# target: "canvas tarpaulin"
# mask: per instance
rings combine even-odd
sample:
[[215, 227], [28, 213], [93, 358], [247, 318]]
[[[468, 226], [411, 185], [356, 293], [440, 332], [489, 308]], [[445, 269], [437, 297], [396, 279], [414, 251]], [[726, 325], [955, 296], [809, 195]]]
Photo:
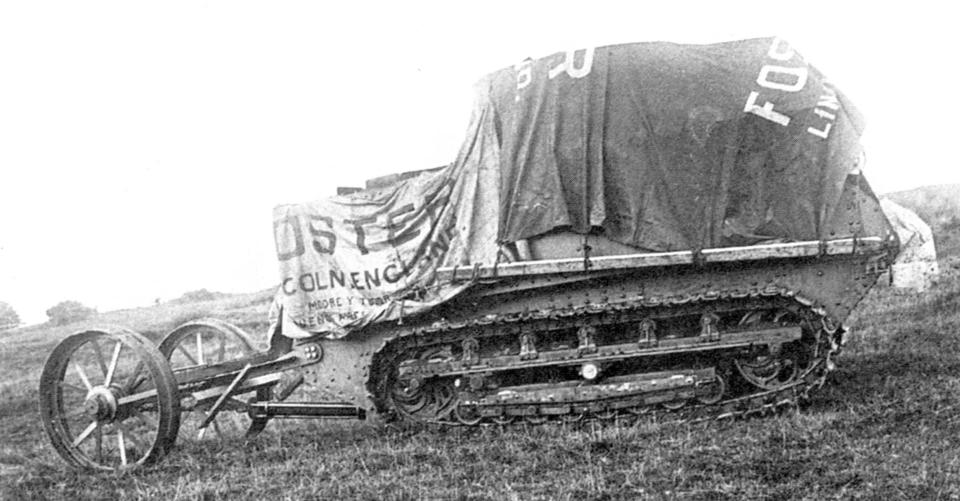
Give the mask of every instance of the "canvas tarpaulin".
[[922, 292], [926, 290], [939, 273], [939, 268], [934, 237], [932, 230], [928, 224], [913, 211], [889, 199], [884, 198], [880, 202], [884, 213], [896, 233], [900, 243], [900, 251], [890, 270], [892, 277], [891, 283], [894, 287], [909, 288]]
[[613, 240], [644, 249], [662, 251], [748, 244], [771, 239], [816, 240], [840, 195], [847, 174], [855, 164], [863, 121], [851, 104], [785, 42], [774, 37], [708, 45], [683, 45], [659, 42], [629, 44], [571, 51], [525, 62], [489, 75], [486, 83], [500, 132], [502, 177], [499, 240], [509, 242], [527, 238], [561, 227], [579, 233], [599, 231]]
[[294, 322], [308, 330], [338, 337], [367, 324], [422, 312], [454, 296], [465, 286], [436, 283], [437, 267], [495, 262], [499, 245], [555, 231], [595, 232], [639, 249], [658, 251], [741, 245], [776, 239], [811, 240], [820, 238], [858, 156], [862, 120], [848, 101], [781, 39], [767, 38], [709, 45], [638, 43], [562, 52], [493, 72], [478, 83], [478, 98], [465, 141], [456, 160], [446, 168], [405, 179], [394, 185], [309, 203], [281, 206], [274, 211], [274, 228], [282, 279], [277, 299]]
[[499, 166], [492, 119], [492, 107], [479, 99], [468, 129], [468, 135], [455, 162], [446, 168], [421, 175], [387, 187], [305, 203], [278, 206], [274, 210], [274, 231], [281, 276], [275, 304], [284, 308], [284, 315], [305, 330], [339, 337], [373, 322], [402, 318], [428, 309], [450, 298], [465, 286], [437, 284], [434, 278], [437, 267], [480, 262], [493, 262], [498, 250], [496, 240]]

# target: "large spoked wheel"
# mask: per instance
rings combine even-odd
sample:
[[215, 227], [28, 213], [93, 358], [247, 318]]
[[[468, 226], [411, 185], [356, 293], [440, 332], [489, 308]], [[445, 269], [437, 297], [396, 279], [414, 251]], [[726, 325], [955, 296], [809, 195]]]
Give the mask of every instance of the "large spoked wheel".
[[[217, 319], [203, 319], [186, 323], [171, 331], [161, 342], [160, 351], [168, 360], [174, 374], [184, 370], [207, 366], [248, 356], [255, 352], [254, 343], [248, 334], [239, 328]], [[189, 441], [215, 441], [222, 446], [226, 441], [241, 437], [253, 438], [267, 425], [268, 419], [251, 419], [247, 414], [243, 404], [236, 400], [229, 401], [226, 406], [205, 429], [199, 429], [200, 425], [214, 401], [210, 400], [196, 403], [192, 408], [185, 408], [180, 427], [180, 438]], [[259, 388], [253, 398], [258, 401], [271, 399], [270, 388]]]
[[41, 419], [55, 449], [68, 463], [83, 468], [108, 471], [123, 470], [158, 460], [172, 447], [176, 439], [180, 420], [180, 409], [177, 383], [165, 359], [153, 344], [140, 334], [120, 327], [81, 332], [68, 337], [53, 350], [44, 367], [39, 386]]

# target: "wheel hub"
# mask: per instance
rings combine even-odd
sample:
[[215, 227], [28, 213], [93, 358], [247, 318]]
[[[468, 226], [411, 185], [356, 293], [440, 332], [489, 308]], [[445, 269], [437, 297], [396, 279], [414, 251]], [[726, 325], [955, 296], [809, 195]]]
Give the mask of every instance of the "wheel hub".
[[118, 396], [115, 389], [102, 386], [99, 386], [92, 389], [86, 398], [84, 409], [86, 415], [95, 420], [100, 421], [111, 421], [116, 418], [118, 403]]

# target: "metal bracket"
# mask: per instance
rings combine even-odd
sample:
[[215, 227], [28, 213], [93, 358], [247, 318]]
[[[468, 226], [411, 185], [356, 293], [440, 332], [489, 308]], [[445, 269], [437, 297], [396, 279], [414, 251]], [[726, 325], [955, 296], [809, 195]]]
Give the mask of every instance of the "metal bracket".
[[252, 364], [247, 363], [230, 384], [206, 414], [205, 417], [198, 427], [202, 434], [204, 429], [208, 426], [219, 413], [227, 401], [235, 392], [239, 386], [244, 380], [252, 367]]
[[583, 270], [588, 271], [591, 269], [592, 265], [590, 258], [590, 252], [592, 248], [589, 244], [589, 237], [585, 234], [582, 238], [582, 245], [581, 249], [583, 253]]
[[530, 333], [525, 333], [520, 336], [520, 359], [525, 360], [536, 359], [538, 356], [538, 352], [536, 346], [536, 338], [534, 334]]
[[294, 349], [299, 354], [302, 361], [303, 365], [317, 363], [323, 359], [324, 352], [321, 344], [317, 342], [310, 342], [296, 345]]
[[479, 358], [478, 349], [479, 351], [479, 343], [475, 337], [467, 337], [462, 342], [462, 362], [466, 365], [475, 364]]
[[596, 332], [596, 328], [592, 326], [582, 326], [577, 330], [578, 340], [578, 353], [582, 354], [589, 353], [595, 353], [597, 349], [594, 339]]
[[720, 333], [717, 325], [719, 318], [717, 315], [711, 312], [705, 312], [701, 317], [700, 323], [701, 327], [700, 337], [705, 342], [714, 342], [720, 340]]
[[638, 328], [639, 332], [638, 346], [641, 348], [651, 347], [657, 345], [656, 327], [656, 322], [649, 318], [645, 318], [640, 323]]
[[692, 250], [691, 258], [692, 262], [696, 267], [701, 268], [706, 265], [706, 259], [703, 252], [703, 249], [698, 247]]
[[472, 274], [470, 280], [472, 282], [476, 281], [479, 277], [480, 276], [481, 264], [480, 262], [476, 262], [473, 267], [472, 270]]
[[286, 400], [298, 387], [302, 385], [305, 379], [303, 374], [298, 374], [290, 380], [283, 381], [284, 384], [274, 392], [274, 398], [279, 401]]

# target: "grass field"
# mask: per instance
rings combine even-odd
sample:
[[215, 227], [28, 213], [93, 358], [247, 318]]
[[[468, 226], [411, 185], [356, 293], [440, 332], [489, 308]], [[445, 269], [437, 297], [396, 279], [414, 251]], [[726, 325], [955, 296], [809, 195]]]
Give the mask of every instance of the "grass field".
[[[873, 291], [851, 320], [854, 330], [836, 371], [810, 405], [790, 415], [695, 425], [662, 423], [652, 420], [567, 428], [560, 426], [472, 430], [435, 430], [353, 422], [275, 421], [252, 443], [235, 442], [220, 446], [184, 442], [158, 465], [125, 475], [80, 473], [69, 470], [48, 445], [36, 412], [36, 387], [43, 360], [59, 339], [81, 327], [24, 329], [0, 336], [0, 499], [408, 499], [917, 499], [960, 499], [960, 272], [957, 262], [942, 264], [946, 272], [932, 290], [920, 296], [887, 289]], [[179, 322], [207, 314], [240, 323], [263, 334], [267, 295], [253, 294], [203, 304], [162, 306], [104, 314], [99, 321], [137, 326], [155, 338]]]

